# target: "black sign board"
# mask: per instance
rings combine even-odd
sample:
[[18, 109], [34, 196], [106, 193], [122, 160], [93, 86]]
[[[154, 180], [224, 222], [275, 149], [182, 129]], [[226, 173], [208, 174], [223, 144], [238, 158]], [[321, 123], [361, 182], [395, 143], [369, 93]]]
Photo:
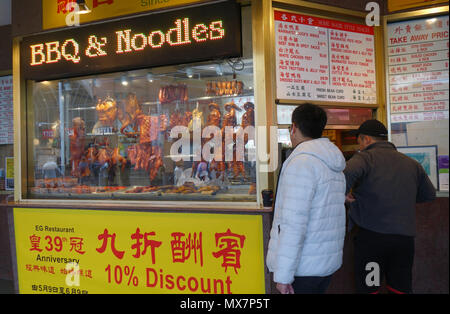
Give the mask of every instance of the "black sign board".
[[242, 52], [241, 39], [241, 18], [239, 5], [232, 1], [211, 4], [191, 8], [144, 16], [106, 23], [74, 28], [56, 32], [27, 37], [21, 42], [21, 71], [23, 79], [44, 80], [58, 79], [86, 75], [194, 62], [223, 58], [240, 57]]

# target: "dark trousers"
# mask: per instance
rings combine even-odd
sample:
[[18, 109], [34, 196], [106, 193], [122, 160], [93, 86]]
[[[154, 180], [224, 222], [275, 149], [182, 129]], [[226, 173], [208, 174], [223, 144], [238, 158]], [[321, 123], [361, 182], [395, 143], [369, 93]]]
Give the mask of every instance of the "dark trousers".
[[386, 288], [393, 293], [412, 293], [412, 271], [414, 255], [414, 237], [401, 235], [383, 234], [367, 230], [359, 227], [354, 238], [354, 261], [355, 287], [357, 293], [377, 293], [384, 277], [386, 280]]
[[325, 277], [294, 277], [295, 280], [292, 284], [295, 294], [324, 294], [329, 286], [332, 275]]

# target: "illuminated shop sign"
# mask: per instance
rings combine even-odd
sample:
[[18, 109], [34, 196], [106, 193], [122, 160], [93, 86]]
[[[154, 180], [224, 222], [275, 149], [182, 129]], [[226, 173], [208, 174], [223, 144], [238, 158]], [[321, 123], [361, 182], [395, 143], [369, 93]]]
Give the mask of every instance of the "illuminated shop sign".
[[185, 10], [174, 11], [131, 19], [77, 28], [25, 38], [21, 46], [21, 58], [22, 74], [25, 79], [44, 80], [78, 76], [83, 75], [166, 65], [186, 63], [220, 58], [237, 57], [241, 55], [241, 35], [240, 10], [238, 5], [233, 2], [225, 2], [217, 4], [201, 6]]

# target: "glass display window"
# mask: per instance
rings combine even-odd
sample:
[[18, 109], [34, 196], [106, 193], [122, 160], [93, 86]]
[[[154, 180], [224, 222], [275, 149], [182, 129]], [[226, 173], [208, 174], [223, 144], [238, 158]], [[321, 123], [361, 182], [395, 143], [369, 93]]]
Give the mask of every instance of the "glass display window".
[[31, 98], [28, 104], [28, 139], [32, 148], [28, 153], [28, 172], [33, 179], [28, 182], [28, 198], [85, 199], [216, 201], [256, 201], [256, 171], [254, 131], [253, 63], [251, 58], [232, 60], [224, 60], [154, 68], [51, 81], [31, 82]]

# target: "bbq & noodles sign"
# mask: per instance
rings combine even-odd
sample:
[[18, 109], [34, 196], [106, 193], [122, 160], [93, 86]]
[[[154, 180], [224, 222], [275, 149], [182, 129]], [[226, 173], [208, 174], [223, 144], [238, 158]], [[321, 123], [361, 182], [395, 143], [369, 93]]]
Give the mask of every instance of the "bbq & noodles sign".
[[21, 62], [22, 76], [26, 79], [45, 80], [116, 71], [183, 63], [221, 58], [237, 57], [241, 56], [241, 41], [240, 8], [234, 1], [157, 14], [154, 14], [132, 19], [89, 26], [34, 36], [25, 38], [21, 45]]

